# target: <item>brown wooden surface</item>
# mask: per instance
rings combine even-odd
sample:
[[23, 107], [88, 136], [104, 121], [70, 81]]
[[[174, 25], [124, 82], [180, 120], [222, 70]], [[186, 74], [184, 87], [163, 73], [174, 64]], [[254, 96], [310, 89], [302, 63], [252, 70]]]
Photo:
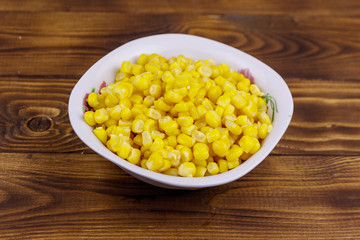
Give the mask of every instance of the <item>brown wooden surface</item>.
[[[276, 0], [232, 1], [189, 1], [76, 1], [72, 0], [52, 1], [35, 0], [23, 1], [0, 0], [0, 239], [234, 239], [360, 239], [360, 1], [315, 0], [295, 1]], [[207, 37], [233, 46], [254, 56], [268, 64], [284, 77], [293, 95], [295, 106], [293, 119], [283, 139], [264, 162], [240, 180], [222, 186], [194, 191], [178, 191], [157, 188], [136, 180], [108, 161], [95, 154], [80, 141], [71, 129], [67, 113], [67, 101], [72, 88], [84, 72], [101, 57], [120, 45], [134, 39], [160, 33], [185, 33]]]

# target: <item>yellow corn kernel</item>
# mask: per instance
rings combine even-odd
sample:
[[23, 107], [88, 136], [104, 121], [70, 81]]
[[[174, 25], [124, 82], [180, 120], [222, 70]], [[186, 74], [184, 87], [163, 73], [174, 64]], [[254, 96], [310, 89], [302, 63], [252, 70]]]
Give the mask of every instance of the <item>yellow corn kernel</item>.
[[216, 106], [215, 111], [217, 113], [220, 118], [222, 118], [223, 114], [225, 110], [225, 108], [220, 106]]
[[248, 115], [239, 115], [236, 120], [236, 123], [241, 126], [244, 126], [250, 124], [250, 122], [247, 116]]
[[150, 149], [151, 146], [153, 142], [153, 140], [152, 140], [150, 132], [146, 131], [143, 131], [142, 134], [142, 146], [146, 148], [146, 149]]
[[133, 121], [132, 124], [131, 130], [135, 133], [139, 133], [143, 132], [144, 128], [144, 121], [140, 119], [137, 119]]
[[118, 124], [118, 120], [111, 118], [108, 119], [108, 120], [103, 123], [106, 127], [106, 128], [112, 125], [117, 125]]
[[152, 132], [151, 131], [156, 129], [157, 128], [157, 124], [155, 120], [151, 119], [147, 119], [144, 123], [143, 129], [146, 131]]
[[164, 174], [172, 176], [178, 176], [178, 169], [174, 168], [169, 168], [169, 169], [163, 172]]
[[226, 116], [234, 115], [235, 111], [235, 107], [231, 104], [230, 104], [225, 107], [223, 115]]
[[219, 97], [217, 101], [217, 104], [222, 107], [225, 108], [229, 103], [230, 105], [231, 99], [230, 97], [226, 95], [223, 95]]
[[195, 177], [204, 177], [207, 170], [207, 168], [203, 166], [196, 166], [196, 170]]
[[86, 123], [90, 126], [95, 126], [96, 124], [94, 117], [94, 112], [92, 111], [86, 111], [84, 114], [84, 119]]
[[174, 83], [174, 87], [177, 88], [185, 87], [189, 85], [191, 80], [191, 76], [183, 74], [184, 75], [177, 75], [175, 78]]
[[228, 162], [226, 160], [222, 159], [221, 159], [219, 160], [218, 161], [219, 171], [220, 173], [227, 172], [228, 170]]
[[212, 143], [212, 148], [214, 152], [217, 156], [224, 157], [227, 153], [229, 151], [230, 145], [226, 141], [222, 140], [217, 140]]
[[241, 109], [247, 105], [247, 102], [245, 98], [239, 94], [235, 96], [234, 96], [231, 101], [234, 106], [238, 109]]
[[181, 127], [181, 132], [190, 136], [191, 136], [194, 131], [198, 129], [197, 128], [195, 125], [191, 125], [187, 127], [183, 126], [185, 127]]
[[258, 131], [258, 137], [261, 139], [265, 139], [268, 134], [268, 125], [264, 123], [262, 123], [259, 128]]
[[118, 125], [120, 127], [131, 127], [132, 123], [131, 121], [121, 120], [119, 120]]
[[212, 110], [208, 111], [205, 115], [205, 119], [206, 123], [210, 125], [211, 127], [215, 128], [221, 125], [221, 118], [219, 116], [214, 110]]
[[120, 120], [121, 118], [121, 113], [122, 107], [120, 105], [116, 105], [116, 106], [112, 108], [109, 112], [110, 117], [116, 120]]
[[139, 64], [133, 64], [132, 67], [132, 74], [134, 75], [138, 75], [142, 74], [145, 70], [143, 66]]
[[171, 119], [169, 120], [171, 121], [164, 120], [164, 118], [162, 118], [158, 120], [159, 125], [160, 129], [162, 129], [167, 134], [173, 133], [177, 128], [178, 130], [178, 126], [177, 122]]
[[133, 148], [132, 148], [131, 152], [127, 159], [129, 162], [135, 164], [135, 165], [139, 163], [141, 155], [141, 153], [139, 149]]
[[93, 132], [98, 139], [104, 144], [106, 144], [107, 140], [107, 135], [106, 130], [102, 127], [98, 127], [94, 129]]
[[183, 97], [178, 93], [172, 90], [167, 91], [164, 95], [164, 98], [166, 102], [171, 103], [178, 103], [182, 101]]
[[207, 164], [207, 160], [203, 159], [195, 159], [195, 157], [192, 161], [198, 168], [198, 166], [205, 167], [206, 167], [208, 163]]
[[210, 87], [208, 91], [207, 90], [207, 95], [210, 100], [215, 103], [220, 96], [221, 96], [222, 92], [222, 90], [220, 86], [216, 85], [211, 87]]
[[206, 143], [207, 141], [206, 135], [203, 132], [196, 130], [192, 133], [192, 138], [197, 142], [199, 142]]
[[189, 107], [187, 103], [185, 102], [180, 102], [176, 104], [175, 105], [173, 108], [174, 111], [179, 112], [187, 112], [189, 109]]
[[254, 101], [250, 101], [249, 100], [248, 105], [241, 109], [242, 113], [246, 114], [249, 118], [254, 118], [256, 116], [257, 112], [257, 108], [256, 103], [252, 102]]
[[106, 109], [102, 108], [103, 109], [99, 109], [95, 111], [94, 115], [94, 119], [96, 123], [100, 124], [108, 120], [109, 119], [108, 112], [107, 113]]
[[211, 143], [219, 139], [221, 135], [219, 130], [217, 129], [213, 129], [211, 130], [207, 133], [206, 134], [207, 142], [210, 143]]
[[200, 66], [197, 70], [200, 74], [201, 76], [206, 77], [210, 77], [212, 73], [212, 71], [211, 67], [210, 67], [206, 65], [204, 65]]
[[180, 176], [187, 177], [194, 177], [196, 173], [196, 167], [194, 163], [190, 162], [183, 162], [185, 163], [181, 163], [178, 169], [178, 173]]
[[260, 148], [261, 146], [259, 141], [257, 140], [259, 139], [253, 138], [254, 144], [253, 148], [251, 149], [249, 153], [251, 154], [255, 154]]
[[132, 148], [130, 144], [123, 139], [120, 139], [119, 142], [119, 148], [117, 150], [117, 155], [122, 158], [125, 159], [127, 159], [130, 154], [132, 150]]
[[227, 162], [228, 166], [228, 168], [229, 170], [239, 166], [240, 165], [240, 161], [230, 161], [232, 162]]
[[193, 125], [193, 121], [194, 121], [192, 117], [188, 116], [181, 116], [177, 118], [177, 120], [178, 124], [182, 127], [189, 127]]
[[252, 137], [257, 138], [258, 133], [258, 129], [254, 126], [247, 125], [249, 126], [245, 126], [243, 129], [243, 135], [246, 135]]
[[160, 150], [164, 148], [164, 141], [160, 138], [155, 138], [150, 148], [150, 149], [151, 152], [155, 152]]
[[177, 144], [177, 140], [176, 136], [168, 136], [167, 138], [169, 146], [176, 147]]
[[154, 102], [155, 107], [160, 110], [165, 111], [165, 112], [170, 110], [171, 109], [171, 105], [170, 107], [164, 100], [164, 97], [160, 97], [159, 99]]
[[238, 81], [236, 88], [237, 86], [237, 90], [246, 92], [250, 92], [249, 91], [250, 80], [247, 84], [247, 82], [244, 82], [240, 81], [239, 83]]
[[140, 135], [136, 135], [133, 139], [133, 142], [139, 146], [142, 146], [143, 145], [142, 140], [142, 135], [138, 134]]
[[230, 99], [237, 95], [238, 93], [238, 92], [231, 82], [227, 81], [223, 87], [224, 89], [224, 94], [222, 94], [230, 97]]
[[142, 104], [143, 100], [143, 97], [141, 95], [137, 94], [133, 94], [130, 96], [130, 100], [132, 104]]
[[181, 161], [181, 154], [179, 150], [174, 150], [174, 149], [170, 151], [169, 151], [168, 156], [169, 160], [170, 158], [171, 164], [173, 167], [178, 167], [180, 165]]
[[164, 159], [164, 163], [162, 168], [159, 169], [160, 172], [164, 172], [171, 168], [171, 161], [167, 159]]
[[239, 146], [235, 144], [231, 146], [231, 148], [226, 155], [226, 157], [227, 161], [231, 162], [232, 161], [238, 161], [240, 157], [243, 153], [243, 149]]
[[209, 158], [209, 147], [204, 143], [196, 143], [193, 148], [193, 153], [194, 159], [201, 160], [207, 160], [205, 159]]
[[153, 119], [156, 120], [160, 119], [162, 116], [160, 112], [153, 108], [149, 108], [149, 110], [148, 108], [146, 112], [146, 116], [148, 116], [148, 117]]
[[254, 146], [255, 146], [257, 139], [254, 138], [247, 135], [240, 137], [239, 144], [241, 148], [242, 148], [245, 153], [249, 153]]
[[222, 86], [223, 86], [226, 81], [226, 79], [225, 78], [221, 76], [217, 76], [214, 80], [217, 85]]
[[242, 133], [242, 129], [239, 125], [232, 121], [228, 120], [226, 120], [225, 123], [226, 128], [233, 134], [238, 136], [239, 135]]
[[149, 95], [145, 97], [143, 101], [143, 104], [148, 107], [152, 106], [155, 100], [155, 98]]
[[152, 84], [149, 89], [149, 91], [150, 95], [156, 99], [158, 99], [162, 94], [162, 87], [160, 85], [156, 84]]
[[159, 152], [156, 152], [152, 153], [146, 162], [146, 165], [148, 169], [153, 171], [157, 171], [162, 168], [164, 164], [164, 160], [161, 153]]
[[155, 73], [161, 69], [161, 66], [158, 64], [154, 62], [150, 62], [146, 64], [145, 65], [144, 67], [147, 72]]
[[193, 153], [191, 149], [189, 147], [185, 146], [184, 147], [180, 149], [181, 158], [181, 162], [188, 162], [192, 160], [193, 158]]
[[131, 74], [132, 72], [132, 63], [131, 65], [130, 61], [123, 61], [120, 68], [120, 72], [127, 73]]
[[123, 107], [120, 113], [121, 119], [125, 120], [129, 120], [132, 116], [132, 112], [131, 111], [128, 107], [124, 107], [124, 109]]
[[156, 139], [157, 138], [163, 139], [165, 138], [165, 134], [161, 132], [156, 130], [153, 130], [150, 132], [152, 139]]
[[89, 105], [89, 106], [93, 107], [97, 107], [99, 104], [99, 102], [97, 94], [95, 92], [91, 92], [88, 96], [87, 101]]
[[177, 141], [178, 143], [188, 147], [192, 147], [195, 143], [195, 139], [194, 139], [191, 137], [183, 133], [180, 133], [177, 137]]
[[143, 158], [148, 159], [152, 153], [149, 149], [144, 149], [143, 147], [140, 149], [143, 155]]
[[111, 108], [112, 107], [113, 107], [119, 103], [119, 100], [115, 95], [111, 93], [112, 94], [108, 94], [105, 99], [105, 104], [106, 106]]
[[140, 166], [145, 169], [148, 169], [146, 165], [146, 163], [148, 159], [142, 159], [140, 162]]
[[208, 110], [214, 110], [214, 105], [208, 98], [204, 98], [202, 102], [202, 105]]
[[249, 89], [251, 93], [252, 94], [256, 96], [260, 96], [261, 92], [257, 85], [253, 84], [251, 84]]
[[210, 162], [209, 164], [208, 162], [207, 168], [207, 172], [211, 174], [212, 175], [218, 174], [219, 172], [219, 167], [217, 163], [215, 162]]
[[146, 89], [150, 86], [150, 82], [151, 82], [150, 78], [144, 76], [144, 75], [146, 72], [141, 75], [136, 75], [133, 80], [132, 83], [135, 89], [139, 91], [142, 91]]
[[269, 115], [265, 112], [261, 112], [258, 117], [261, 123], [266, 123], [264, 124], [270, 125], [271, 123], [271, 121]]
[[145, 65], [149, 60], [149, 56], [146, 54], [142, 54], [138, 57], [137, 62], [137, 63], [141, 65]]

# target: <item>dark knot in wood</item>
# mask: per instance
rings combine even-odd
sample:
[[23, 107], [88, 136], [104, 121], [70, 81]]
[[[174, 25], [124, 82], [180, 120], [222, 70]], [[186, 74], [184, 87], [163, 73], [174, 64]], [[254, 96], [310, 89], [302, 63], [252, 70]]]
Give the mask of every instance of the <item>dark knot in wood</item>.
[[29, 120], [27, 124], [28, 128], [33, 131], [36, 132], [41, 132], [45, 131], [49, 129], [51, 125], [51, 121], [52, 121], [49, 117], [39, 116], [40, 117], [35, 117]]

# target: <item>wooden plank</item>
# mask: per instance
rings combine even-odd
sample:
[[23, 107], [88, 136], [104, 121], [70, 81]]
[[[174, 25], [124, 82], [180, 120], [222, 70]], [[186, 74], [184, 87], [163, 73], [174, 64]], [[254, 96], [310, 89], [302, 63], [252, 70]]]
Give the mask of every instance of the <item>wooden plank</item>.
[[356, 239], [360, 230], [360, 178], [359, 174], [360, 168], [359, 156], [340, 157], [336, 156], [270, 156], [259, 166], [240, 180], [222, 186], [194, 191], [178, 191], [156, 188], [141, 182], [128, 175], [116, 166], [96, 154], [44, 154], [0, 153], [0, 222], [1, 237], [7, 239], [29, 239], [33, 238], [64, 239], [72, 237], [99, 239], [109, 238], [124, 239], [140, 238], [187, 239], [225, 239], [254, 238], [258, 239], [271, 238], [297, 239], [301, 238], [324, 239]]
[[71, 1], [72, 0], [54, 1], [29, 0], [13, 1], [0, 0], [0, 11], [44, 11], [48, 12], [57, 11], [96, 12], [149, 13], [187, 13], [190, 11], [196, 13], [225, 14], [223, 13], [240, 15], [249, 14], [255, 15], [268, 14], [274, 14], [278, 15], [289, 14], [314, 15], [321, 15], [336, 16], [343, 15], [347, 16], [352, 15], [358, 15], [360, 7], [359, 2], [348, 0], [339, 2], [335, 0], [321, 1], [322, 0], [289, 1], [275, 0], [270, 2], [259, 0], [250, 1], [240, 0], [235, 1], [221, 0], [214, 1], [200, 0], [196, 1], [184, 0], [180, 3], [176, 1], [168, 1], [154, 0], [150, 2], [145, 0], [129, 1], [119, 0], [121, 1], [114, 1], [108, 0], [91, 2], [83, 0]]
[[[360, 36], [360, 22], [348, 16], [335, 18], [326, 16], [277, 16], [223, 15], [215, 18], [208, 15], [184, 14], [139, 14], [105, 13], [99, 12], [91, 13], [55, 12], [51, 14], [43, 12], [13, 12], [0, 14], [0, 35], [2, 42], [0, 49], [0, 73], [4, 76], [17, 76], [21, 75], [32, 76], [40, 74], [50, 76], [75, 76], [80, 77], [89, 67], [104, 55], [119, 46], [136, 38], [161, 33], [178, 32], [192, 34], [207, 37], [228, 44], [246, 52], [260, 59], [275, 69], [283, 76], [287, 78], [312, 78], [339, 80], [349, 80], [358, 79], [358, 63], [360, 59], [360, 44], [358, 40]], [[347, 33], [343, 31], [343, 25], [347, 25]], [[120, 22], [126, 22], [126, 25], [119, 25]], [[68, 19], [65, 25], [62, 19]]]
[[[18, 151], [23, 152], [77, 152], [82, 151], [91, 152], [75, 135], [69, 123], [67, 112], [67, 104], [69, 95], [77, 79], [67, 78], [36, 78], [0, 77], [0, 126], [1, 133], [0, 138], [0, 150], [4, 152]], [[295, 108], [292, 121], [285, 135], [272, 153], [277, 154], [333, 154], [350, 155], [359, 153], [360, 137], [360, 126], [357, 113], [360, 112], [360, 81], [328, 81], [316, 79], [311, 80], [297, 79], [286, 79], [294, 98]], [[81, 105], [78, 110], [81, 111]]]

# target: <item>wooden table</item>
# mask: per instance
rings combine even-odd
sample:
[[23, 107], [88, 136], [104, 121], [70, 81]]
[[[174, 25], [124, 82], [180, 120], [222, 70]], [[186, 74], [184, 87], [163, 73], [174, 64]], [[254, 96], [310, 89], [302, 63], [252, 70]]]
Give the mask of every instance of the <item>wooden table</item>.
[[[39, 0], [17, 1], [0, 0], [0, 233], [0, 239], [265, 239], [360, 239], [360, 1], [354, 0], [254, 1], [190, 1], [83, 1], [46, 1]], [[122, 44], [137, 38], [159, 33], [185, 33], [210, 38], [243, 50], [268, 64], [284, 77], [294, 97], [295, 109], [291, 124], [281, 141], [261, 165], [239, 180], [222, 186], [193, 191], [183, 191], [162, 189], [140, 182], [89, 149], [77, 138], [70, 125], [67, 113], [67, 101], [72, 88], [85, 71], [101, 57]]]

